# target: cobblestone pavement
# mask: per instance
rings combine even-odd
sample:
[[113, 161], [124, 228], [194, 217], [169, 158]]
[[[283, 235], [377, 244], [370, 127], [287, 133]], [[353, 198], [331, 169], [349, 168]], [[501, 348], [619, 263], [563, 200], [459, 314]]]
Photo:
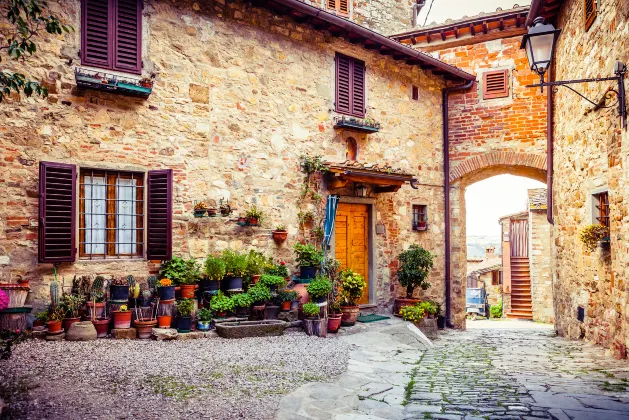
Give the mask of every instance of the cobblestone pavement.
[[281, 401], [277, 419], [324, 419], [347, 420], [414, 419], [558, 419], [562, 420], [599, 419], [609, 420], [629, 419], [629, 362], [615, 360], [606, 355], [602, 348], [580, 341], [568, 341], [554, 336], [552, 326], [516, 321], [477, 321], [468, 323], [468, 331], [444, 331], [429, 349], [416, 339], [403, 322], [394, 320], [363, 326], [354, 334], [340, 336], [351, 346], [348, 370], [334, 383], [311, 383], [299, 388]]

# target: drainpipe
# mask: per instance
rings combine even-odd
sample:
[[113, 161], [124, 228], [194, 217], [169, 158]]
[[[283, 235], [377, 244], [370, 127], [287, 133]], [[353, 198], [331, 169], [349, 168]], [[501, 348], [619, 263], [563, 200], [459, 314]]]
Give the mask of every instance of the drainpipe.
[[446, 323], [449, 328], [453, 327], [451, 320], [451, 236], [450, 227], [451, 223], [450, 194], [450, 183], [449, 174], [450, 170], [449, 149], [449, 93], [470, 89], [474, 85], [475, 80], [471, 80], [463, 85], [450, 87], [442, 89], [442, 117], [443, 139], [444, 169], [444, 193], [445, 215], [445, 311]]
[[[553, 109], [553, 88], [548, 86], [547, 93], [547, 219], [550, 224], [554, 226], [553, 213], [553, 173], [554, 169], [553, 162], [553, 146], [554, 142], [553, 125], [553, 118], [554, 114]], [[552, 78], [551, 70], [549, 67], [548, 72], [548, 81], [551, 82]]]

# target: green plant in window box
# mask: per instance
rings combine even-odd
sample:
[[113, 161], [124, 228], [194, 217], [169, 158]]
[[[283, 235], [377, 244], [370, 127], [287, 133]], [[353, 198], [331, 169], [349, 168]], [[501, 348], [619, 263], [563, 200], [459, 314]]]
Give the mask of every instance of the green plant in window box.
[[317, 304], [309, 302], [303, 305], [303, 312], [306, 317], [311, 318], [319, 318], [320, 308]]
[[315, 301], [324, 301], [328, 296], [332, 290], [332, 284], [328, 278], [321, 275], [317, 275], [314, 280], [309, 283], [306, 288], [311, 299]]
[[580, 233], [580, 240], [588, 251], [593, 252], [596, 248], [600, 242], [609, 241], [610, 231], [606, 226], [599, 224], [590, 224], [592, 225], [585, 226]]

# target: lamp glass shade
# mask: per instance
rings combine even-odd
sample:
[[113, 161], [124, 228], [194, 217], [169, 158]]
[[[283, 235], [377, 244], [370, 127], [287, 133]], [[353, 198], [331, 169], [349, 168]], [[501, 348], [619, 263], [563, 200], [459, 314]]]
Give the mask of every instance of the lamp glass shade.
[[547, 33], [536, 34], [529, 37], [526, 43], [526, 51], [530, 67], [539, 74], [545, 73], [551, 61], [555, 39], [555, 32], [549, 32]]

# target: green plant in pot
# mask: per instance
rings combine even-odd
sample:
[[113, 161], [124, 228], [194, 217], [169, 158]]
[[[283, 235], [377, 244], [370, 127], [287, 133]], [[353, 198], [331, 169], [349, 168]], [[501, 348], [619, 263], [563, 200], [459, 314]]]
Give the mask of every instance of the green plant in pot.
[[219, 282], [226, 276], [226, 266], [225, 262], [220, 256], [208, 255], [204, 264], [204, 271], [207, 279], [201, 281], [200, 284], [201, 291], [215, 291], [219, 289]]
[[348, 268], [341, 271], [339, 283], [340, 287], [339, 295], [341, 306], [342, 317], [341, 324], [345, 326], [351, 326], [355, 324], [360, 311], [358, 306], [358, 302], [363, 295], [364, 288], [366, 287], [366, 282], [360, 274]]
[[320, 310], [321, 309], [317, 304], [309, 302], [303, 305], [303, 311], [305, 316], [312, 319], [317, 319], [319, 318]]
[[317, 269], [321, 264], [323, 260], [323, 252], [316, 249], [314, 245], [298, 243], [294, 245], [294, 251], [296, 255], [296, 260], [300, 265], [300, 279], [311, 279], [315, 277]]
[[411, 245], [408, 249], [402, 252], [399, 256], [399, 268], [397, 272], [398, 281], [402, 286], [406, 288], [406, 297], [402, 298], [396, 298], [395, 302], [394, 312], [397, 316], [402, 307], [416, 304], [420, 300], [413, 297], [415, 289], [419, 288], [426, 290], [431, 286], [427, 279], [433, 266], [433, 255], [428, 251], [417, 245]]
[[319, 317], [321, 308], [317, 304], [310, 302], [303, 304], [303, 311], [305, 318], [303, 322], [304, 329], [307, 335], [311, 335], [320, 336], [324, 337], [327, 336], [327, 323], [325, 319], [320, 319]]
[[180, 332], [189, 332], [191, 328], [192, 322], [192, 313], [194, 309], [194, 299], [181, 299], [176, 302], [177, 314], [178, 314], [177, 325], [177, 330]]
[[332, 290], [332, 284], [328, 278], [319, 274], [317, 277], [308, 284], [306, 288], [309, 296], [311, 300], [317, 303], [322, 303], [326, 301], [328, 296]]
[[241, 294], [236, 294], [231, 297], [234, 304], [234, 310], [237, 317], [248, 317], [251, 305], [254, 303], [249, 293], [239, 293]]
[[81, 320], [79, 311], [84, 302], [83, 296], [75, 295], [64, 294], [61, 301], [60, 306], [65, 312], [65, 316], [63, 319], [63, 327], [66, 332], [70, 329], [71, 325], [77, 322], [80, 322]]
[[211, 329], [212, 325], [212, 321], [213, 319], [211, 310], [207, 308], [202, 308], [197, 311], [197, 328], [202, 331], [207, 331]]
[[283, 261], [282, 261], [278, 264], [270, 263], [270, 264], [266, 266], [264, 273], [270, 275], [279, 276], [285, 279], [289, 278], [289, 272], [285, 262]]
[[591, 252], [595, 251], [599, 243], [609, 242], [610, 233], [609, 228], [603, 225], [599, 224], [592, 224], [583, 228], [580, 233], [579, 236], [580, 241], [582, 242], [586, 250]]
[[425, 316], [429, 317], [433, 317], [436, 315], [437, 311], [437, 306], [431, 301], [422, 301], [416, 305], [423, 309]]
[[182, 299], [193, 299], [195, 292], [196, 284], [201, 278], [200, 268], [198, 264], [193, 258], [189, 260], [185, 261], [186, 269], [184, 276], [180, 279], [181, 295]]
[[221, 257], [225, 264], [226, 270], [226, 274], [221, 285], [221, 289], [224, 291], [241, 291], [243, 288], [243, 278], [247, 273], [248, 262], [247, 259], [247, 255], [241, 254], [235, 251], [229, 249], [224, 251]]
[[170, 279], [175, 285], [179, 285], [183, 283], [187, 275], [188, 277], [189, 266], [188, 268], [189, 263], [182, 258], [178, 257], [174, 257], [170, 260], [163, 262], [161, 267], [159, 273], [162, 277]]
[[270, 301], [272, 297], [269, 288], [261, 284], [257, 284], [251, 287], [250, 287], [247, 293], [250, 297], [252, 301], [254, 306], [261, 306], [265, 304], [265, 302]]
[[265, 274], [260, 277], [259, 283], [269, 288], [272, 293], [276, 291], [285, 287], [286, 283], [285, 279], [282, 277]]
[[282, 243], [286, 241], [288, 234], [287, 228], [285, 224], [281, 224], [276, 226], [276, 227], [272, 232], [272, 236], [277, 245], [281, 245]]
[[291, 309], [292, 302], [297, 300], [301, 296], [294, 290], [286, 289], [281, 291], [277, 294], [281, 304], [281, 311], [290, 311]]
[[270, 260], [262, 253], [251, 249], [247, 255], [247, 274], [253, 284], [257, 283], [261, 275], [270, 264]]
[[228, 312], [231, 312], [234, 308], [234, 301], [229, 296], [224, 295], [220, 290], [217, 295], [212, 296], [210, 303], [210, 307], [213, 312], [220, 318], [226, 317]]
[[247, 220], [247, 223], [251, 226], [257, 226], [262, 222], [264, 215], [263, 211], [260, 209], [254, 204], [246, 211], [245, 216]]

